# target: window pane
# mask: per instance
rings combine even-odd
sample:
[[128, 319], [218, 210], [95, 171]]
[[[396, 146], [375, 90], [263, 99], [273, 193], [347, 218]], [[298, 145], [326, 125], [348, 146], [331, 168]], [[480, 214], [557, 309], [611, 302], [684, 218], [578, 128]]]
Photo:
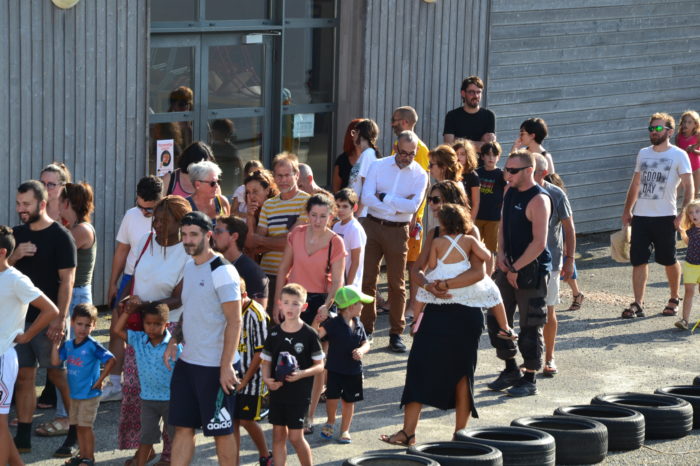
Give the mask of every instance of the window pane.
[[214, 109], [238, 107], [263, 107], [264, 49], [264, 44], [251, 44], [249, 45], [237, 45], [215, 46], [209, 47], [209, 108]]
[[195, 21], [197, 13], [197, 1], [193, 0], [151, 0], [151, 22], [179, 21]]
[[286, 18], [335, 18], [335, 0], [286, 0], [285, 11]]
[[234, 191], [242, 182], [244, 177], [243, 170], [244, 165], [250, 160], [261, 160], [262, 150], [262, 129], [263, 121], [262, 117], [247, 117], [234, 119], [221, 119], [209, 121], [209, 142], [213, 150], [217, 162], [223, 171], [221, 187], [222, 194], [230, 198]]
[[[148, 172], [162, 176], [163, 172], [172, 171], [172, 169], [177, 168], [177, 160], [182, 150], [188, 146], [192, 141], [192, 121], [182, 121], [180, 122], [158, 123], [151, 124], [149, 128], [149, 145]], [[165, 162], [172, 158], [171, 169], [165, 169], [159, 170], [158, 160]], [[170, 157], [162, 156], [165, 151], [169, 153]]]
[[327, 113], [283, 115], [283, 150], [295, 153], [298, 157], [300, 162], [310, 165], [314, 174], [314, 180], [321, 186], [329, 186], [328, 167], [328, 161], [331, 156], [332, 112]]
[[150, 109], [155, 113], [160, 113], [174, 111], [189, 111], [194, 102], [193, 98], [188, 109], [188, 102], [192, 96], [194, 68], [194, 47], [166, 47], [164, 48], [151, 48], [149, 103]]
[[269, 15], [268, 0], [206, 0], [206, 10], [205, 14], [207, 19], [222, 20], [238, 20], [261, 19], [268, 19]]
[[284, 59], [284, 94], [288, 95], [292, 104], [298, 104], [332, 102], [333, 81], [334, 73], [334, 29], [330, 28], [316, 29], [289, 29], [285, 32]]

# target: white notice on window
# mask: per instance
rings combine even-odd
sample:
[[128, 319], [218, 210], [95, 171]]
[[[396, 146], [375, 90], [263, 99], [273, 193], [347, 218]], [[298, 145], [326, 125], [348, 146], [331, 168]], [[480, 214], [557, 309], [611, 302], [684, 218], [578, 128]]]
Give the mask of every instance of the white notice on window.
[[156, 160], [157, 162], [157, 175], [162, 176], [173, 171], [174, 161], [174, 139], [168, 139], [166, 140], [157, 140]]
[[293, 138], [295, 139], [299, 138], [312, 137], [314, 136], [314, 114], [295, 114], [293, 124]]

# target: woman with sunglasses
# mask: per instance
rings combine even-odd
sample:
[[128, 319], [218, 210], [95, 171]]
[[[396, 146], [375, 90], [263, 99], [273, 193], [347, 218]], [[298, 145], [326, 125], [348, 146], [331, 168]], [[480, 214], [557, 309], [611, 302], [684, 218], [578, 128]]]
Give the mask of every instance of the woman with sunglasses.
[[163, 175], [163, 195], [177, 195], [186, 198], [194, 193], [195, 189], [189, 175], [188, 166], [204, 160], [214, 162], [216, 162], [213, 152], [210, 146], [200, 140], [191, 144], [177, 157], [176, 164], [176, 168], [173, 172]]
[[202, 161], [188, 166], [189, 177], [195, 189], [193, 194], [186, 198], [190, 205], [193, 211], [201, 211], [211, 218], [216, 218], [221, 215], [227, 216], [230, 210], [230, 206], [227, 199], [219, 194], [220, 190], [219, 184], [222, 172], [218, 165], [209, 161]]

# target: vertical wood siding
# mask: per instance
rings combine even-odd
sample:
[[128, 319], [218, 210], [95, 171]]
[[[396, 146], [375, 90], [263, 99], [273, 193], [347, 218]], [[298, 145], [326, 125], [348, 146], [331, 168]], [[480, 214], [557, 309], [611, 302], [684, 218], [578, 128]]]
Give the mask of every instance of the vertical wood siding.
[[647, 126], [649, 116], [656, 111], [669, 112], [678, 120], [683, 110], [700, 108], [700, 82], [697, 77], [700, 66], [700, 3], [695, 1], [657, 2], [645, 0], [568, 0], [556, 2], [545, 0], [494, 0], [491, 7], [487, 92], [490, 108], [496, 113], [498, 139], [507, 151], [517, 136], [520, 124], [528, 117], [543, 117], [548, 125], [550, 134], [543, 144], [552, 153], [556, 168], [566, 182], [578, 232], [593, 232], [618, 228], [626, 191], [633, 171], [636, 154], [640, 148], [649, 145]]
[[[393, 139], [391, 129], [391, 113], [397, 106], [412, 105], [420, 118], [415, 131], [430, 148], [442, 143], [442, 133], [445, 114], [450, 110], [461, 105], [459, 90], [463, 78], [472, 74], [484, 75], [486, 67], [488, 16], [488, 0], [440, 0], [432, 5], [419, 1], [393, 0], [367, 0], [366, 24], [364, 45], [363, 104], [364, 116], [376, 120], [380, 129], [379, 147], [383, 154], [389, 153]], [[343, 127], [349, 122], [339, 122], [339, 127]]]
[[114, 241], [123, 213], [133, 204], [136, 183], [146, 172], [146, 113], [148, 24], [147, 0], [83, 0], [70, 10], [60, 10], [47, 0], [7, 0], [0, 3], [0, 76], [9, 90], [0, 94], [0, 107], [6, 110], [0, 122], [0, 224], [18, 224], [14, 207], [16, 187], [24, 180], [38, 177], [43, 166], [54, 160], [64, 161], [70, 168], [76, 181], [88, 181], [95, 191], [96, 210], [93, 218], [98, 240], [98, 254], [93, 283], [94, 303], [103, 304], [110, 275]]

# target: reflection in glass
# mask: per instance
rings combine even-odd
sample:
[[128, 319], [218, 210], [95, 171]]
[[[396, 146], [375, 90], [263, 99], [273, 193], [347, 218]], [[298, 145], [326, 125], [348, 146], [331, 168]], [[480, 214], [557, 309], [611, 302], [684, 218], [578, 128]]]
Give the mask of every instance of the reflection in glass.
[[179, 21], [191, 21], [195, 20], [197, 12], [197, 2], [193, 0], [151, 0], [150, 4], [151, 22]]
[[329, 186], [328, 167], [328, 160], [331, 155], [332, 113], [326, 113], [283, 115], [283, 149], [296, 154], [300, 162], [309, 164], [313, 170], [315, 182], [321, 186]]
[[191, 134], [192, 121], [182, 121], [180, 122], [154, 123], [149, 126], [149, 137], [148, 172], [155, 174], [156, 170], [157, 145], [158, 141], [173, 140], [173, 151], [172, 156], [176, 165], [179, 156], [184, 148], [186, 148], [191, 142], [191, 135], [188, 139], [183, 134], [183, 128], [189, 128], [189, 134]]
[[332, 102], [333, 81], [334, 73], [334, 44], [335, 34], [332, 28], [314, 29], [289, 29], [285, 32], [284, 63], [284, 86], [291, 94], [291, 104], [298, 104]]
[[335, 18], [335, 0], [285, 0], [285, 16], [289, 18]]
[[262, 117], [246, 117], [242, 118], [209, 120], [209, 141], [217, 161], [223, 172], [221, 186], [222, 194], [229, 198], [234, 191], [243, 181], [242, 169], [246, 162], [253, 159], [261, 160], [262, 150]]
[[150, 72], [149, 103], [150, 110], [155, 113], [162, 113], [170, 111], [187, 111], [171, 109], [170, 96], [173, 91], [182, 86], [192, 89], [194, 80], [193, 75], [194, 51], [193, 47], [165, 47], [163, 48], [151, 48]]
[[238, 20], [261, 19], [269, 19], [268, 0], [206, 0], [206, 7], [205, 18], [216, 20]]
[[251, 44], [249, 45], [237, 45], [215, 46], [209, 47], [209, 109], [215, 109], [237, 107], [255, 107], [264, 106], [262, 97], [264, 73], [264, 44]]

